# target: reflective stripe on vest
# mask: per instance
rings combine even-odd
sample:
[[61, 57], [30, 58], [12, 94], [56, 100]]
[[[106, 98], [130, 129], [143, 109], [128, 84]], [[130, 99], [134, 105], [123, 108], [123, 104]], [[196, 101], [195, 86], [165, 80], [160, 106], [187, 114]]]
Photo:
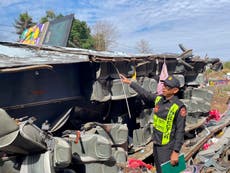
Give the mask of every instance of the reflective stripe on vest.
[[[177, 111], [179, 108], [179, 106], [178, 105], [174, 103], [170, 108], [168, 112], [166, 120], [159, 117], [155, 114], [153, 116], [153, 124], [154, 128], [161, 132], [162, 132], [162, 145], [163, 145], [167, 144], [170, 140], [170, 134], [172, 129], [173, 121]], [[161, 98], [161, 97], [159, 96], [158, 95], [155, 101], [155, 104], [158, 103]], [[159, 99], [158, 97], [159, 97], [160, 97]]]
[[155, 100], [155, 105], [159, 102], [162, 97], [161, 96], [157, 96]]

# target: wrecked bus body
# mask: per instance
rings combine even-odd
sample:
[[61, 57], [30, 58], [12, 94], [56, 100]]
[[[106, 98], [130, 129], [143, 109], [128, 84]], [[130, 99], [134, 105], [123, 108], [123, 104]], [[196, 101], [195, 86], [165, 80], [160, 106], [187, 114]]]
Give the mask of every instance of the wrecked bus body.
[[[0, 92], [0, 114], [1, 118], [0, 127], [0, 147], [2, 162], [0, 173], [6, 169], [10, 169], [15, 172], [92, 172], [119, 172], [126, 167], [127, 158], [131, 156], [144, 160], [152, 154], [151, 148], [152, 112], [152, 107], [142, 102], [137, 93], [128, 86], [120, 82], [119, 73], [135, 80], [146, 89], [152, 92], [156, 92], [159, 77], [163, 63], [167, 65], [169, 74], [173, 74], [179, 79], [182, 89], [178, 96], [187, 105], [188, 113], [186, 124], [186, 133], [202, 125], [208, 114], [213, 93], [205, 88], [205, 78], [204, 73], [207, 67], [218, 71], [223, 67], [219, 59], [202, 58], [193, 55], [191, 49], [186, 49], [181, 45], [182, 54], [137, 54], [133, 55], [113, 52], [100, 52], [75, 48], [44, 46], [41, 47], [16, 43], [0, 42], [0, 77], [1, 81]], [[145, 152], [138, 152], [145, 147]]]

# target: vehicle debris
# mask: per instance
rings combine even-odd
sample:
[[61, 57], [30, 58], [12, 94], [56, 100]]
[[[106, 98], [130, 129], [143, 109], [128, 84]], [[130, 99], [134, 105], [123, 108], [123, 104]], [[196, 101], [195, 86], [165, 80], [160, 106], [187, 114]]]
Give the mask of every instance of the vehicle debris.
[[[0, 101], [0, 149], [1, 160], [0, 173], [9, 170], [16, 173], [39, 173], [43, 172], [52, 173], [76, 172], [85, 173], [109, 173], [125, 172], [127, 168], [127, 162], [130, 157], [143, 161], [152, 155], [151, 133], [152, 129], [152, 105], [143, 104], [135, 91], [122, 83], [119, 77], [120, 72], [130, 79], [135, 80], [150, 92], [156, 92], [159, 77], [163, 63], [167, 64], [168, 72], [179, 79], [182, 90], [178, 96], [186, 104], [188, 111], [186, 123], [186, 141], [183, 150], [189, 171], [196, 165], [202, 165], [203, 170], [211, 169], [213, 165], [217, 171], [229, 171], [229, 147], [229, 138], [227, 134], [229, 127], [229, 112], [213, 125], [213, 121], [206, 121], [210, 115], [211, 101], [214, 93], [205, 87], [205, 78], [204, 73], [207, 66], [214, 70], [222, 70], [222, 65], [219, 59], [202, 58], [198, 56], [194, 56], [191, 49], [186, 49], [181, 45], [182, 54], [128, 54], [112, 52], [102, 52], [73, 48], [47, 46], [47, 45], [40, 46], [28, 45], [18, 43], [0, 42], [0, 76], [1, 80]], [[206, 150], [200, 151], [202, 146], [224, 128], [224, 133], [219, 141], [209, 146]], [[217, 152], [213, 151], [216, 146], [220, 146]]]

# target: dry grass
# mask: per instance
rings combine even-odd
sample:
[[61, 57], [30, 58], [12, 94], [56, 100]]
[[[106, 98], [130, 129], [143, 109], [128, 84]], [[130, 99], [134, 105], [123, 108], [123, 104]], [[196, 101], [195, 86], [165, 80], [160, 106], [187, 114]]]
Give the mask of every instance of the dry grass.
[[[216, 109], [220, 112], [223, 113], [227, 108], [227, 102], [230, 97], [230, 80], [227, 85], [221, 85], [213, 86], [209, 86], [209, 90], [210, 89], [214, 92], [214, 96], [211, 103], [211, 109]], [[207, 75], [208, 78], [214, 79], [221, 80], [225, 79], [224, 76], [227, 72], [230, 72], [230, 70], [229, 69], [225, 69], [219, 72], [212, 72], [208, 74]]]

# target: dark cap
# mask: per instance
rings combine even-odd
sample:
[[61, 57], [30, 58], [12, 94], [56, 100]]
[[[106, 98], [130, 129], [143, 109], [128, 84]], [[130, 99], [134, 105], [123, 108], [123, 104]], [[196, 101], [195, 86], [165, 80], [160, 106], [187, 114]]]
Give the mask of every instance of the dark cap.
[[171, 75], [169, 75], [165, 80], [161, 80], [161, 82], [162, 82], [167, 86], [171, 87], [172, 88], [180, 88], [180, 83], [178, 79]]

